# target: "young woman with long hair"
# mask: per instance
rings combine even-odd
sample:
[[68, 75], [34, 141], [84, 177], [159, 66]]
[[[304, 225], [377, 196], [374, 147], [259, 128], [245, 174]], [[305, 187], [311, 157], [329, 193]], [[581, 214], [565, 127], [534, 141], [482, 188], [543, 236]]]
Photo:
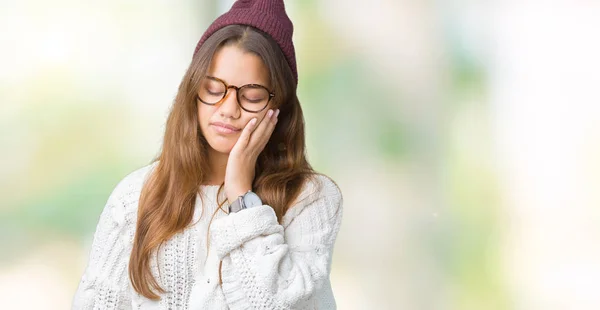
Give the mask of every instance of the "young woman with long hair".
[[335, 309], [336, 305], [329, 278], [333, 250], [342, 215], [342, 193], [332, 179], [313, 170], [306, 158], [303, 114], [296, 92], [298, 78], [292, 37], [293, 25], [286, 14], [282, 0], [237, 0], [231, 9], [213, 22], [198, 42], [190, 65], [183, 78], [168, 118], [161, 152], [150, 164], [130, 173], [119, 182], [109, 197], [96, 228], [89, 260], [73, 300], [73, 309]]

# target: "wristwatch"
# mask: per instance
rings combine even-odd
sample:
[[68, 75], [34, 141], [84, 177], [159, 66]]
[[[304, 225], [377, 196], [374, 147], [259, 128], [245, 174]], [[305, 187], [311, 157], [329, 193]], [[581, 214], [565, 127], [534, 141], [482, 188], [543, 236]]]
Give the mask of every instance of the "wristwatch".
[[239, 212], [241, 210], [258, 206], [262, 205], [262, 200], [251, 190], [250, 190], [244, 194], [238, 197], [233, 203], [229, 205], [229, 213], [235, 212]]

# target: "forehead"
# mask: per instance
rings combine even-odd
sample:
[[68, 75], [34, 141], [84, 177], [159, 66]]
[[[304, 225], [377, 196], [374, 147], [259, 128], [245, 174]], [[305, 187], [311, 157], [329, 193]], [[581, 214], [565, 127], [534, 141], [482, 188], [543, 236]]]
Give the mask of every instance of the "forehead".
[[259, 84], [268, 86], [269, 80], [269, 76], [268, 71], [261, 58], [253, 53], [247, 52], [234, 45], [228, 45], [217, 50], [214, 55], [207, 73], [210, 76], [219, 78], [231, 85], [239, 86], [247, 84]]

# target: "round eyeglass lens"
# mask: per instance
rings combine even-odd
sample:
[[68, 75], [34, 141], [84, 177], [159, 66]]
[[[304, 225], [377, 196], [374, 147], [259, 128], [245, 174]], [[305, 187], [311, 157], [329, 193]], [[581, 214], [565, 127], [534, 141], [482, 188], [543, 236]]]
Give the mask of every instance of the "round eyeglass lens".
[[264, 88], [259, 86], [248, 85], [244, 86], [238, 90], [238, 97], [241, 105], [245, 109], [252, 111], [259, 111], [263, 109], [267, 104], [269, 100], [270, 95], [268, 90]]
[[200, 84], [199, 94], [198, 95], [200, 99], [203, 103], [210, 104], [215, 104], [221, 100], [224, 96], [226, 91], [226, 86], [221, 82], [217, 80], [208, 78], [203, 78]]

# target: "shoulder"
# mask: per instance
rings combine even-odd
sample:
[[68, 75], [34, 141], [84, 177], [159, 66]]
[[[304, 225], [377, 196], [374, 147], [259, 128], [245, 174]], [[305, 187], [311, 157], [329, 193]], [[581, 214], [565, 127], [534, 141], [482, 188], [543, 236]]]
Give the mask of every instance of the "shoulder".
[[316, 173], [304, 183], [303, 188], [297, 200], [312, 199], [319, 199], [342, 200], [342, 193], [340, 188], [336, 182], [330, 177], [324, 174], [320, 173]]
[[106, 240], [113, 238], [128, 238], [126, 243], [129, 244], [133, 239], [135, 223], [136, 224], [138, 203], [142, 187], [145, 181], [156, 164], [152, 163], [132, 171], [122, 178], [114, 188], [108, 198], [104, 207], [101, 212], [99, 221], [97, 225], [94, 240], [100, 240], [97, 242], [106, 242]]
[[286, 227], [295, 217], [308, 208], [318, 208], [317, 212], [321, 212], [324, 214], [337, 215], [341, 215], [341, 210], [343, 206], [343, 195], [341, 190], [337, 183], [330, 177], [321, 173], [316, 173], [306, 180], [300, 193], [283, 217], [283, 223]]
[[158, 163], [159, 162], [153, 162], [153, 163], [143, 166], [132, 171], [123, 177], [114, 188], [109, 198], [115, 202], [124, 206], [135, 205], [137, 206], [137, 202], [141, 193], [142, 187]]

